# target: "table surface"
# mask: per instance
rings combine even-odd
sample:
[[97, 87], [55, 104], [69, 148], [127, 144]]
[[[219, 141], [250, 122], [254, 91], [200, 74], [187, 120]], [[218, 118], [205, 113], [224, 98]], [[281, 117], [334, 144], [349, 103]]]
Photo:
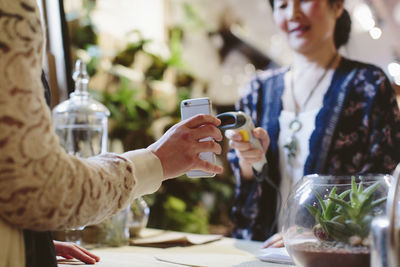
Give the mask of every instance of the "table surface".
[[[134, 246], [127, 246], [115, 248], [101, 248], [90, 250], [94, 253], [100, 256], [101, 260], [94, 266], [111, 267], [120, 267], [141, 266], [139, 267], [188, 266], [221, 267], [289, 267], [290, 265], [277, 264], [260, 261], [256, 256], [260, 249], [262, 242], [239, 240], [225, 237], [219, 240], [205, 244], [180, 247], [161, 248]], [[69, 267], [72, 265], [81, 265], [81, 262], [64, 260], [66, 261], [59, 261], [59, 267]], [[147, 234], [150, 233], [154, 234], [161, 230], [149, 229], [145, 229]]]

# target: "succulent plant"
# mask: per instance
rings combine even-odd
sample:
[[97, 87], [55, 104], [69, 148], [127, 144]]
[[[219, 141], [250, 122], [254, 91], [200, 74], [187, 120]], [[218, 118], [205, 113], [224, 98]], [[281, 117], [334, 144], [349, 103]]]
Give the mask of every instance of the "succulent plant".
[[321, 211], [314, 206], [309, 205], [305, 206], [314, 217], [317, 223], [313, 228], [314, 234], [319, 240], [326, 241], [339, 241], [353, 245], [367, 245], [367, 239], [369, 232], [371, 222], [374, 216], [373, 211], [375, 207], [377, 207], [386, 201], [386, 197], [375, 200], [373, 194], [378, 188], [381, 182], [379, 181], [364, 189], [362, 181], [357, 185], [353, 176], [351, 188], [338, 195], [336, 185], [331, 191], [325, 201], [317, 191], [313, 191], [321, 207]]

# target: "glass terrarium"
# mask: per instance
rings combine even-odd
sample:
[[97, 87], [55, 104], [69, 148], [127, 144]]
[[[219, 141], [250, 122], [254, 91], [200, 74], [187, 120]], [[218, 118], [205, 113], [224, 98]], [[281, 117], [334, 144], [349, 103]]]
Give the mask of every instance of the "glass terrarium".
[[297, 266], [308, 267], [345, 267], [370, 266], [370, 245], [371, 241], [369, 235], [371, 223], [374, 217], [384, 214], [388, 190], [392, 180], [392, 175], [336, 176], [308, 175], [296, 184], [289, 197], [282, 214], [283, 224], [282, 232], [285, 245], [290, 255]]

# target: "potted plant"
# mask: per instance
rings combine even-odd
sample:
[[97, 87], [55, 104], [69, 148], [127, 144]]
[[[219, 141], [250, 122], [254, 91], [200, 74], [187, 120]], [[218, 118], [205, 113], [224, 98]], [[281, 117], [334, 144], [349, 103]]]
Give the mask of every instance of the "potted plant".
[[284, 218], [283, 235], [286, 248], [294, 261], [298, 266], [311, 267], [323, 267], [338, 266], [345, 267], [370, 266], [370, 226], [373, 218], [383, 213], [389, 183], [392, 177], [387, 175], [341, 177], [312, 175], [304, 177], [295, 187], [286, 204]]

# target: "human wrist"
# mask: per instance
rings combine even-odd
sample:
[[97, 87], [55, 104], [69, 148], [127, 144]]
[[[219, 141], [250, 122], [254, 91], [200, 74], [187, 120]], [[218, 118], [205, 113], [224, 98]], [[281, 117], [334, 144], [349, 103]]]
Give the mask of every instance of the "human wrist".
[[251, 165], [240, 160], [239, 161], [239, 165], [241, 173], [241, 177], [246, 180], [248, 180], [252, 179], [254, 174], [253, 173], [252, 167]]

